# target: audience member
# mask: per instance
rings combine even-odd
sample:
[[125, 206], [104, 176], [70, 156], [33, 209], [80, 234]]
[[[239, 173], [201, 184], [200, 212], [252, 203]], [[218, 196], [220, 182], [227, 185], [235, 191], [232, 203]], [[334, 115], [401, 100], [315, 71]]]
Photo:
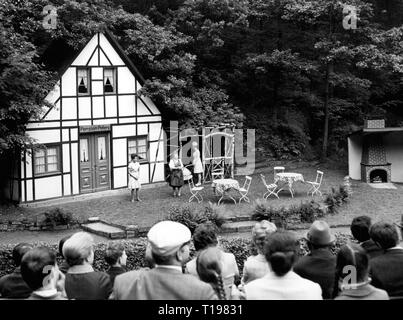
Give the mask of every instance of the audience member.
[[115, 282], [111, 299], [124, 300], [205, 300], [218, 299], [212, 287], [193, 276], [182, 272], [182, 267], [189, 258], [189, 243], [191, 239], [191, 233], [189, 229], [182, 224], [171, 221], [163, 221], [154, 225], [148, 232], [148, 240], [150, 244], [155, 267], [149, 270], [135, 270], [119, 275], [115, 278]]
[[70, 235], [62, 238], [59, 243], [59, 253], [63, 258], [63, 260], [59, 267], [59, 270], [64, 274], [66, 274], [69, 268], [69, 266], [66, 261], [63, 254], [63, 247], [66, 240], [70, 238]]
[[199, 278], [203, 281], [210, 284], [213, 288], [217, 294], [219, 300], [227, 300], [228, 296], [225, 290], [222, 275], [223, 266], [222, 261], [222, 251], [221, 251], [215, 247], [209, 247], [199, 253], [197, 257], [196, 266]]
[[65, 284], [65, 290], [69, 299], [86, 300], [99, 300], [108, 299], [112, 289], [112, 286], [109, 277], [106, 273], [94, 271], [92, 266], [94, 258], [93, 244], [93, 240], [92, 236], [84, 232], [78, 232], [73, 235], [64, 243], [63, 250], [63, 254], [67, 262], [70, 267], [66, 275]]
[[372, 281], [372, 285], [378, 288], [386, 290], [390, 297], [403, 296], [403, 248], [397, 244], [399, 244], [399, 235], [396, 226], [387, 222], [378, 222], [373, 225], [370, 230], [370, 237], [384, 250], [383, 254], [370, 260], [370, 270]]
[[[193, 235], [193, 242], [195, 247], [196, 253], [196, 257], [187, 263], [186, 266], [187, 271], [191, 274], [198, 277], [198, 274], [196, 266], [196, 260], [199, 253], [203, 250], [210, 247], [217, 247], [218, 249], [217, 231], [216, 227], [212, 224], [202, 224], [197, 227]], [[232, 253], [228, 253], [220, 250], [221, 254], [220, 254], [222, 266], [222, 275], [227, 296], [230, 294], [232, 285], [239, 282], [239, 272], [235, 257]]]
[[263, 249], [264, 249], [264, 242], [266, 237], [277, 230], [276, 225], [266, 220], [264, 220], [255, 224], [255, 225], [252, 231], [252, 239], [255, 246], [257, 250], [258, 255], [248, 257], [244, 264], [242, 280], [241, 283], [245, 284], [249, 282], [262, 277], [271, 271], [270, 267], [265, 257]]
[[21, 264], [21, 275], [24, 280], [33, 291], [28, 300], [65, 300], [64, 293], [64, 275], [59, 270], [56, 261], [56, 254], [46, 247], [38, 247], [32, 249], [24, 255]]
[[1, 298], [19, 299], [23, 299], [27, 298], [31, 295], [32, 291], [25, 282], [22, 277], [21, 274], [20, 266], [22, 258], [32, 247], [29, 243], [21, 243], [14, 247], [12, 254], [13, 260], [15, 265], [15, 269], [11, 274], [3, 276], [0, 280], [0, 294]]
[[362, 246], [355, 244], [349, 244], [342, 247], [337, 254], [336, 273], [337, 284], [340, 290], [339, 295], [334, 299], [339, 300], [388, 300], [389, 298], [387, 292], [372, 286], [368, 277], [369, 267], [369, 257], [365, 250]]
[[127, 257], [124, 246], [120, 243], [116, 242], [110, 242], [106, 250], [105, 255], [105, 260], [109, 265], [110, 267], [107, 272], [110, 277], [111, 284], [113, 285], [115, 277], [120, 274], [126, 272], [126, 265]]
[[366, 251], [370, 259], [375, 257], [383, 253], [383, 250], [378, 246], [375, 243], [370, 237], [369, 232], [371, 225], [371, 218], [367, 216], [360, 216], [353, 219], [350, 229], [353, 236]]
[[322, 290], [323, 299], [331, 299], [333, 296], [333, 291], [335, 280], [335, 273], [336, 259], [335, 255], [331, 252], [330, 248], [334, 242], [335, 238], [326, 222], [318, 220], [311, 225], [307, 235], [308, 245], [310, 252], [309, 254], [299, 259], [294, 268], [295, 273], [306, 279], [308, 279], [319, 284]]
[[294, 272], [292, 268], [297, 258], [299, 244], [293, 233], [281, 230], [271, 234], [267, 239], [264, 248], [265, 257], [271, 266], [272, 272], [270, 272], [263, 277], [250, 282], [244, 286], [245, 296], [247, 300], [322, 300], [322, 293], [319, 284], [303, 278]]

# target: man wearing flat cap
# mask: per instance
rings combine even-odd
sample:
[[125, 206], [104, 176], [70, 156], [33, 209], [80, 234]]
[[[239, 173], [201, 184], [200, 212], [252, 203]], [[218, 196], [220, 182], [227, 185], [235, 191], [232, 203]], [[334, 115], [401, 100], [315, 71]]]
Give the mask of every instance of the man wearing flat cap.
[[329, 225], [324, 221], [318, 220], [313, 222], [307, 235], [308, 246], [310, 251], [310, 253], [299, 260], [294, 267], [294, 272], [302, 277], [317, 283], [321, 286], [323, 299], [331, 299], [333, 295], [333, 291], [335, 280], [336, 256], [331, 252], [330, 248], [336, 239], [331, 232]]
[[154, 268], [150, 270], [136, 270], [122, 274], [116, 277], [112, 294], [110, 299], [123, 300], [215, 300], [217, 297], [211, 285], [203, 282], [191, 275], [182, 273], [182, 266], [189, 260], [189, 245], [191, 238], [191, 233], [189, 229], [182, 224], [171, 221], [163, 221], [154, 225], [149, 231], [147, 235], [152, 257], [155, 264]]

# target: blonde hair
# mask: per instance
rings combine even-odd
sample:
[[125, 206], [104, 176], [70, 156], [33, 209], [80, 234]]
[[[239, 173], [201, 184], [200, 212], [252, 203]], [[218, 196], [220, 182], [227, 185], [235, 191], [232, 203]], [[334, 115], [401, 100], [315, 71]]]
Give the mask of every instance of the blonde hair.
[[94, 242], [93, 237], [89, 234], [85, 232], [77, 232], [70, 237], [63, 245], [63, 255], [70, 266], [79, 265], [83, 264], [86, 259], [91, 256], [93, 252], [93, 248]]

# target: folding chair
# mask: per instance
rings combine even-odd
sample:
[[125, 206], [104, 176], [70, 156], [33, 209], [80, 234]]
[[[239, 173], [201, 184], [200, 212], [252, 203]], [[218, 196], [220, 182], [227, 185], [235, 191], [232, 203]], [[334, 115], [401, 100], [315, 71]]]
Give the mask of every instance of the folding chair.
[[252, 179], [253, 178], [249, 176], [245, 176], [245, 181], [243, 185], [239, 190], [239, 191], [241, 195], [241, 197], [239, 201], [240, 204], [242, 200], [249, 203], [250, 201], [251, 200], [247, 197], [247, 193], [248, 194]]
[[190, 202], [194, 199], [196, 199], [198, 202], [199, 203], [203, 201], [203, 198], [201, 194], [199, 193], [205, 188], [201, 186], [195, 187], [194, 182], [192, 177], [190, 180], [189, 178], [189, 188], [191, 195], [190, 199], [189, 197], [189, 202]]
[[320, 190], [318, 189], [320, 189], [324, 173], [321, 171], [317, 170], [317, 173], [315, 181], [307, 181], [305, 182], [311, 185], [311, 186], [307, 193], [308, 196], [311, 193], [312, 196], [317, 193], [321, 196], [322, 194]]
[[278, 192], [280, 191], [279, 189], [276, 193], [277, 186], [278, 188], [277, 184], [273, 183], [271, 184], [267, 184], [265, 177], [262, 173], [261, 175], [261, 179], [263, 183], [266, 188], [267, 191], [266, 192], [263, 196], [264, 199], [266, 199], [271, 195], [273, 195], [279, 199]]
[[217, 160], [212, 159], [211, 162], [212, 171], [211, 172], [212, 180], [219, 179], [223, 179], [225, 174], [224, 171], [224, 161], [223, 159]]

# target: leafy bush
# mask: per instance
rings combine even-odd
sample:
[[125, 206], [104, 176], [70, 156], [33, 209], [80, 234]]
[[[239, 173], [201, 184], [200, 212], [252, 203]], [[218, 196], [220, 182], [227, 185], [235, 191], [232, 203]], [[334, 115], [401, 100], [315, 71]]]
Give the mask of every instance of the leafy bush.
[[50, 224], [54, 226], [61, 225], [67, 225], [73, 222], [74, 220], [73, 215], [71, 212], [67, 212], [59, 208], [55, 208], [49, 210], [45, 212], [44, 213], [45, 218], [43, 222], [46, 224]]
[[277, 227], [282, 228], [286, 228], [288, 219], [290, 215], [290, 211], [284, 207], [276, 208], [272, 207], [268, 202], [262, 199], [256, 199], [255, 211], [252, 215], [251, 218], [258, 221], [265, 220], [271, 221], [271, 222], [275, 223]]
[[[219, 245], [224, 251], [234, 253], [240, 272], [242, 273], [244, 262], [248, 256], [255, 254], [252, 243], [251, 238], [225, 238], [219, 237]], [[144, 258], [147, 244], [147, 238], [137, 238], [139, 239], [125, 240], [115, 240], [123, 244], [128, 257], [127, 260], [127, 270], [139, 269], [147, 266]], [[0, 277], [10, 273], [15, 269], [12, 258], [12, 252], [14, 245], [7, 244], [9, 245], [0, 244]], [[109, 267], [106, 263], [104, 257], [105, 250], [108, 242], [94, 244], [94, 269], [101, 271], [106, 271]], [[340, 247], [352, 239], [350, 235], [339, 233], [335, 233], [336, 241], [331, 251], [336, 254]], [[62, 259], [58, 252], [58, 245], [41, 242], [33, 244], [37, 246], [42, 245], [50, 248], [56, 251], [58, 263], [61, 263]], [[303, 255], [308, 252], [308, 248], [304, 239], [299, 239], [300, 249], [299, 254]], [[191, 245], [191, 252], [193, 255], [194, 251]]]
[[287, 208], [286, 207], [274, 208], [265, 200], [257, 199], [254, 213], [251, 218], [258, 221], [267, 220], [275, 223], [279, 227], [286, 228], [289, 223], [292, 219], [297, 220], [299, 222], [308, 222], [310, 223], [316, 220], [316, 219], [324, 216], [326, 212], [326, 207], [313, 199], [307, 202], [302, 202], [298, 205], [292, 205]]
[[223, 208], [210, 202], [202, 211], [196, 211], [197, 209], [189, 205], [179, 206], [174, 206], [169, 209], [168, 217], [167, 215], [166, 220], [176, 221], [185, 225], [191, 230], [192, 234], [198, 225], [204, 223], [212, 223], [219, 229], [225, 221], [224, 213], [223, 212]]

